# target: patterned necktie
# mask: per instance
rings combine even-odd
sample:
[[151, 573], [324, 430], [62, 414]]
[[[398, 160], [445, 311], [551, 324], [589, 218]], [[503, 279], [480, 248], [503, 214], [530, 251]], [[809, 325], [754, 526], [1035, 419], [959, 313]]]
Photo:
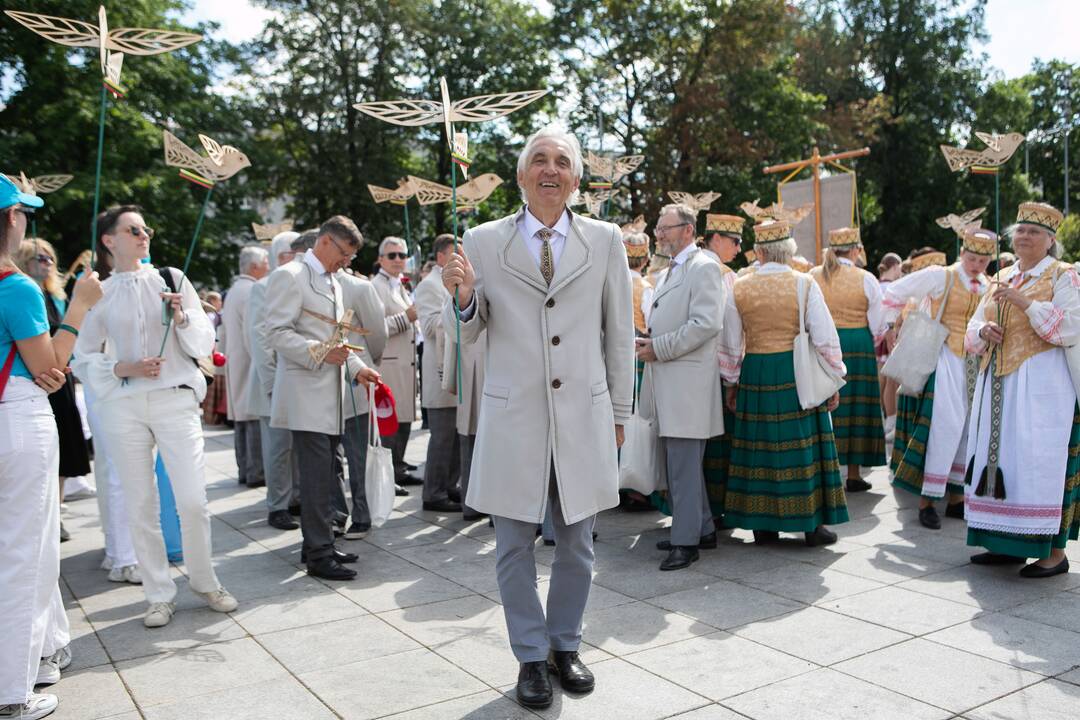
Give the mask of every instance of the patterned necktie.
[[550, 241], [551, 237], [555, 234], [554, 231], [548, 228], [541, 228], [536, 233], [542, 242], [540, 258], [540, 271], [546, 283], [550, 286], [554, 272], [552, 251]]

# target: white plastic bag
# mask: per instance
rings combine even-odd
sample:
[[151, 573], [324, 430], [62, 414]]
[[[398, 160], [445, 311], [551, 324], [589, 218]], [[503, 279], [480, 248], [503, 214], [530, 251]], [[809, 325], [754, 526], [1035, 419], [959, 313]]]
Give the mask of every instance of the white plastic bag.
[[665, 489], [667, 484], [662, 481], [658, 467], [659, 443], [658, 429], [656, 418], [647, 419], [641, 416], [640, 399], [635, 388], [635, 411], [624, 426], [624, 441], [619, 453], [619, 489], [634, 490], [646, 496], [655, 491]]
[[843, 378], [836, 375], [834, 370], [826, 363], [811, 342], [806, 325], [806, 306], [808, 302], [809, 284], [812, 280], [800, 278], [797, 285], [798, 301], [798, 309], [800, 320], [799, 333], [794, 340], [793, 351], [793, 359], [796, 387], [801, 407], [805, 410], [819, 407], [847, 383]]
[[369, 416], [368, 443], [365, 474], [365, 492], [370, 514], [372, 527], [381, 527], [388, 519], [393, 509], [395, 494], [394, 470], [391, 450], [382, 446], [381, 439], [377, 427], [374, 396], [374, 383], [369, 388]]
[[955, 271], [950, 270], [939, 310], [935, 318], [920, 310], [910, 313], [904, 321], [897, 343], [880, 372], [900, 384], [899, 392], [904, 395], [917, 396], [922, 393], [930, 375], [935, 371], [940, 352], [949, 335], [949, 330], [941, 321], [955, 277]]

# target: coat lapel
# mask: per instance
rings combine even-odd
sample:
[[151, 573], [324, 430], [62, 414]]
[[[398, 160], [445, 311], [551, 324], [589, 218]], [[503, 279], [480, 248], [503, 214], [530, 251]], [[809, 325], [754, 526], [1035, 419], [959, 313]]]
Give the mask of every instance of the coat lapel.
[[505, 219], [507, 226], [504, 232], [498, 233], [503, 238], [499, 253], [500, 263], [505, 270], [520, 280], [544, 293], [548, 293], [548, 287], [544, 281], [537, 264], [529, 252], [525, 242], [517, 228], [516, 216], [511, 216]]
[[688, 258], [674, 278], [669, 277], [670, 273], [670, 268], [663, 282], [657, 291], [654, 296], [654, 301], [657, 301], [669, 292], [681, 285], [686, 275], [688, 263], [690, 262]]
[[[322, 285], [321, 278], [316, 277], [312, 268], [305, 261], [304, 268], [307, 274], [308, 281], [310, 286], [315, 293], [325, 298], [336, 306], [335, 298], [330, 289], [326, 286]], [[331, 281], [336, 284], [336, 279]]]
[[571, 225], [570, 232], [566, 238], [562, 253], [557, 264], [551, 286], [546, 292], [549, 296], [559, 291], [585, 271], [591, 265], [592, 246], [586, 242], [580, 231], [574, 216], [571, 213]]

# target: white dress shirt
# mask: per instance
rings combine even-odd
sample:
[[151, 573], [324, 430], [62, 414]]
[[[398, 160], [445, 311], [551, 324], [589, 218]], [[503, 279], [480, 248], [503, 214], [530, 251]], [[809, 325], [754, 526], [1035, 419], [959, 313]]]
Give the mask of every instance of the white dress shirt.
[[[518, 229], [525, 241], [530, 253], [539, 267], [541, 263], [542, 241], [536, 233], [547, 226], [535, 217], [526, 206], [517, 224]], [[565, 209], [554, 226], [548, 228], [554, 233], [549, 240], [552, 256], [553, 268], [557, 268], [571, 224], [569, 214]]]
[[332, 281], [330, 273], [316, 256], [312, 249], [308, 249], [304, 256], [304, 261], [315, 273], [317, 277], [322, 277], [328, 287], [332, 287]]

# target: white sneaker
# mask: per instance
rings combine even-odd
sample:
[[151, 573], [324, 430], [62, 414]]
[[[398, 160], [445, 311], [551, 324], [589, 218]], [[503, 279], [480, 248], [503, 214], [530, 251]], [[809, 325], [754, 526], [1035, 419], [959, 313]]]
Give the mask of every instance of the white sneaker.
[[50, 658], [56, 661], [60, 670], [64, 670], [72, 664], [72, 654], [70, 648], [70, 644], [61, 648], [51, 655]]
[[20, 718], [24, 720], [37, 720], [45, 717], [56, 711], [58, 704], [56, 695], [31, 693], [29, 700], [24, 705], [14, 704], [0, 706], [0, 718]]
[[101, 570], [111, 570], [113, 566], [113, 560], [106, 555], [103, 559], [100, 566]]
[[38, 671], [35, 682], [35, 687], [40, 686], [56, 684], [61, 679], [61, 671], [58, 660], [54, 655], [45, 658], [41, 658]]
[[212, 610], [223, 613], [228, 613], [237, 609], [238, 605], [238, 601], [228, 591], [223, 588], [219, 588], [218, 590], [207, 593], [202, 593], [196, 592], [196, 594], [204, 599]]
[[148, 628], [153, 628], [162, 627], [168, 624], [172, 618], [175, 606], [169, 602], [156, 602], [151, 604], [144, 618], [144, 626]]
[[138, 585], [142, 584], [141, 576], [137, 565], [130, 565], [128, 566], [112, 568], [108, 574], [108, 580], [116, 583], [124, 582]]

